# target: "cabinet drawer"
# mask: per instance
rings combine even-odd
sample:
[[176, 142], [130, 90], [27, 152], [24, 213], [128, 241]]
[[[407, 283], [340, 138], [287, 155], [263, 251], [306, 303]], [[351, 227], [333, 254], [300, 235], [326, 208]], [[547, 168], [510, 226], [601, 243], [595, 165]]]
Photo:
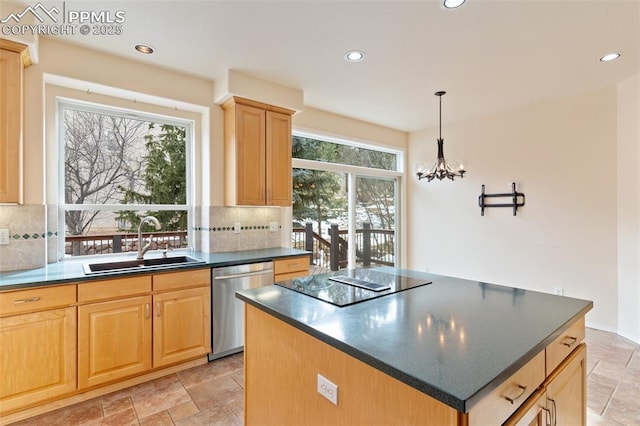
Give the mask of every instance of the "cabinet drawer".
[[550, 344], [546, 348], [546, 375], [550, 374], [585, 338], [585, 320], [583, 316], [571, 326]]
[[207, 268], [208, 269], [199, 269], [159, 274], [153, 275], [153, 290], [158, 291], [210, 285], [211, 270]]
[[278, 282], [282, 281], [306, 276], [309, 274], [307, 270], [302, 271], [294, 272], [282, 274], [278, 274], [274, 276], [274, 282]]
[[477, 405], [472, 408], [469, 414], [469, 426], [482, 426], [492, 424], [501, 424], [512, 415], [515, 411], [543, 382], [545, 378], [545, 351], [543, 350], [510, 377], [507, 379], [492, 392], [484, 397]]
[[76, 285], [70, 285], [50, 287], [43, 287], [31, 289], [0, 293], [0, 316], [4, 316], [35, 311], [74, 304], [76, 301]]
[[127, 278], [121, 278], [109, 280], [103, 280], [86, 283], [82, 283], [78, 285], [78, 302], [86, 302], [111, 299], [143, 294], [151, 292], [151, 275], [146, 275]]
[[308, 254], [303, 256], [295, 257], [283, 259], [275, 260], [274, 263], [274, 273], [276, 276], [282, 274], [288, 274], [294, 272], [309, 271], [309, 258]]

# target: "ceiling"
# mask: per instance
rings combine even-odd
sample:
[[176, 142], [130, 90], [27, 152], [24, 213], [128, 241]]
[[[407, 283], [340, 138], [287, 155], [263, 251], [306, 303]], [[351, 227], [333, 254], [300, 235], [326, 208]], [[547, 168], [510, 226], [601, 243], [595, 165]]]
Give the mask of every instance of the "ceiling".
[[[569, 96], [615, 84], [640, 73], [640, 0], [468, 0], [460, 9], [446, 10], [435, 0], [413, 1], [334, 1], [328, 0], [250, 1], [65, 1], [65, 10], [86, 10], [125, 11], [124, 33], [116, 36], [77, 35], [66, 37], [69, 41], [114, 54], [214, 80], [219, 79], [230, 69], [304, 91], [305, 105], [404, 131], [413, 131], [437, 125], [438, 104], [434, 92], [446, 89], [447, 94], [443, 99], [443, 122], [459, 121], [491, 114], [507, 109]], [[366, 55], [363, 61], [356, 63], [345, 62], [344, 55], [350, 49], [363, 50]], [[137, 43], [146, 43], [157, 49], [153, 55], [142, 55], [133, 49]], [[614, 50], [623, 54], [617, 61], [602, 63], [598, 58]], [[62, 1], [42, 1], [44, 5], [61, 7]]]

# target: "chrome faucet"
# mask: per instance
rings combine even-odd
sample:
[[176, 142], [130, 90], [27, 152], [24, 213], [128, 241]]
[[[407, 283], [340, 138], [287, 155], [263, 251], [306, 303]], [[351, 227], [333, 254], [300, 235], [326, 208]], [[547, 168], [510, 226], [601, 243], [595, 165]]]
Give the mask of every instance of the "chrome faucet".
[[161, 225], [157, 218], [153, 216], [145, 216], [141, 221], [138, 228], [138, 248], [137, 259], [142, 260], [146, 252], [150, 249], [152, 241], [153, 235], [150, 235], [149, 243], [143, 246], [142, 231], [142, 226], [147, 222], [151, 222], [155, 226], [156, 230], [161, 230]]

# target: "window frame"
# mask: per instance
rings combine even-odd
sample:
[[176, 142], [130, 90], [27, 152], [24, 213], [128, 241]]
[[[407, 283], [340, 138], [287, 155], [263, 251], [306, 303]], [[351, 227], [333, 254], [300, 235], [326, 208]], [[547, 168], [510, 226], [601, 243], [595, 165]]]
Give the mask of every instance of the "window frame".
[[[96, 211], [143, 211], [154, 210], [159, 211], [182, 210], [187, 211], [187, 239], [189, 246], [193, 247], [195, 212], [194, 202], [195, 198], [195, 177], [193, 161], [194, 153], [195, 121], [189, 119], [148, 112], [141, 109], [137, 110], [90, 102], [57, 95], [55, 99], [56, 123], [57, 128], [56, 135], [58, 142], [57, 181], [58, 179], [57, 192], [58, 228], [59, 232], [58, 247], [61, 259], [75, 259], [85, 257], [112, 256], [114, 253], [70, 256], [65, 253], [66, 233], [65, 212], [77, 210]], [[185, 127], [185, 154], [186, 204], [67, 204], [65, 197], [65, 162], [64, 115], [61, 111], [65, 108], [78, 109], [89, 112], [164, 124]], [[115, 253], [120, 255], [124, 253]]]
[[[403, 260], [404, 233], [399, 219], [403, 216], [404, 207], [402, 185], [402, 180], [404, 176], [405, 152], [399, 148], [394, 148], [378, 145], [372, 142], [367, 142], [327, 135], [319, 132], [297, 129], [293, 129], [291, 137], [298, 136], [338, 144], [352, 146], [372, 150], [391, 153], [396, 155], [396, 171], [348, 165], [340, 163], [334, 163], [312, 160], [292, 158], [292, 169], [297, 168], [334, 172], [346, 174], [349, 187], [348, 205], [349, 221], [348, 235], [349, 241], [356, 241], [356, 217], [350, 213], [356, 209], [356, 181], [357, 177], [386, 179], [395, 181], [395, 229], [396, 237], [394, 243], [395, 267], [401, 267]], [[348, 269], [356, 268], [356, 260], [355, 245], [349, 245], [348, 252]], [[290, 208], [287, 222], [293, 224], [292, 210]], [[292, 230], [290, 228], [288, 238], [290, 242]]]

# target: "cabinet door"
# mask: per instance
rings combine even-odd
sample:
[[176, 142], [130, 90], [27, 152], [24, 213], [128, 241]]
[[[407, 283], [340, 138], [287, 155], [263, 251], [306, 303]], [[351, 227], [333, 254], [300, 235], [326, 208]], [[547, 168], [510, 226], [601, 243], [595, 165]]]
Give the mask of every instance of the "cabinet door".
[[21, 166], [20, 150], [22, 135], [22, 63], [20, 53], [3, 49], [0, 49], [0, 203], [21, 203]]
[[154, 338], [153, 351], [154, 367], [164, 366], [206, 355], [211, 349], [210, 286], [169, 292], [154, 295], [154, 315], [153, 322]]
[[78, 307], [78, 365], [79, 387], [84, 388], [122, 378], [146, 371], [151, 368], [151, 296], [144, 296], [86, 305]]
[[543, 388], [535, 392], [502, 426], [545, 426], [549, 424], [549, 411], [546, 406], [547, 399], [546, 396], [546, 390]]
[[551, 377], [547, 387], [547, 405], [552, 414], [552, 425], [586, 425], [586, 377], [585, 356], [586, 352], [585, 345], [581, 344], [565, 361], [558, 369], [558, 373]]
[[0, 318], [0, 415], [74, 391], [76, 387], [76, 307], [65, 308]]
[[259, 108], [243, 105], [236, 105], [236, 121], [235, 125], [236, 139], [236, 174], [233, 178], [237, 179], [236, 189], [237, 193], [236, 201], [238, 205], [265, 205], [266, 184], [265, 179], [265, 111]]
[[268, 111], [266, 114], [266, 169], [267, 205], [284, 206], [291, 206], [292, 200], [292, 177], [291, 158], [292, 154], [291, 127], [291, 115], [276, 112]]

